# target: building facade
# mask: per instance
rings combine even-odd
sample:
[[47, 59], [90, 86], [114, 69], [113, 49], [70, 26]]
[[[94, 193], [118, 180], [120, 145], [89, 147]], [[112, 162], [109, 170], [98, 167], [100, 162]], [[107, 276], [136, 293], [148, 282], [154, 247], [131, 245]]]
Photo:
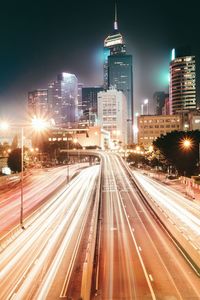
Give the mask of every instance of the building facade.
[[173, 48], [172, 53], [172, 60], [170, 64], [170, 80], [169, 93], [170, 109], [172, 114], [174, 114], [178, 111], [192, 109], [196, 109], [196, 81], [195, 60], [195, 56], [190, 56], [189, 52], [174, 50]]
[[110, 133], [102, 129], [101, 127], [97, 126], [92, 126], [94, 127], [81, 128], [83, 129], [77, 128], [73, 128], [69, 129], [65, 128], [56, 128], [48, 131], [48, 133], [45, 137], [46, 141], [48, 140], [51, 143], [56, 142], [60, 142], [64, 141], [65, 142], [69, 141], [73, 144], [75, 140], [81, 147], [85, 148], [89, 147], [90, 148], [95, 148], [95, 147], [103, 149], [108, 149], [110, 146]]
[[157, 115], [161, 115], [163, 111], [163, 107], [164, 109], [166, 99], [169, 98], [169, 94], [164, 93], [166, 92], [160, 91], [158, 91], [153, 94], [153, 99], [155, 107], [155, 114]]
[[179, 114], [175, 115], [143, 115], [138, 117], [138, 144], [139, 144], [145, 147], [149, 147], [152, 143], [155, 140], [162, 135], [164, 135], [168, 133], [176, 130], [178, 131], [183, 130], [182, 125], [182, 120], [181, 116]]
[[118, 140], [125, 144], [127, 143], [127, 127], [126, 123], [127, 117], [127, 107], [126, 98], [122, 92], [113, 89], [109, 89], [111, 90], [99, 92], [98, 95], [98, 124], [105, 130], [109, 132], [110, 132], [111, 140]]
[[132, 55], [114, 55], [108, 57], [108, 81], [109, 87], [113, 87], [120, 91], [122, 91], [126, 98], [127, 104], [127, 112], [128, 112], [126, 121], [127, 127], [128, 141], [127, 139], [128, 144], [133, 142], [133, 78], [132, 73], [133, 75], [132, 66]]
[[44, 118], [48, 116], [48, 104], [47, 89], [36, 89], [36, 90], [28, 92], [28, 113], [30, 117], [34, 117], [35, 116], [39, 118]]
[[126, 98], [127, 104], [127, 121], [126, 119], [128, 137], [127, 142], [132, 144], [133, 140], [133, 76], [132, 59], [132, 55], [126, 54], [126, 46], [122, 35], [118, 30], [117, 13], [116, 6], [115, 9], [115, 13], [114, 32], [110, 35], [104, 40], [104, 89], [114, 88], [118, 90], [123, 92]]
[[66, 73], [63, 72], [57, 76], [57, 80], [49, 84], [48, 89], [48, 100], [49, 112], [54, 120], [56, 125], [68, 126], [72, 126], [72, 124], [78, 121], [78, 80], [74, 74]]
[[94, 126], [97, 119], [97, 94], [101, 91], [103, 91], [103, 87], [97, 86], [93, 87], [83, 87], [82, 90], [82, 108], [83, 114], [81, 119], [83, 120], [85, 124], [88, 124], [88, 126]]

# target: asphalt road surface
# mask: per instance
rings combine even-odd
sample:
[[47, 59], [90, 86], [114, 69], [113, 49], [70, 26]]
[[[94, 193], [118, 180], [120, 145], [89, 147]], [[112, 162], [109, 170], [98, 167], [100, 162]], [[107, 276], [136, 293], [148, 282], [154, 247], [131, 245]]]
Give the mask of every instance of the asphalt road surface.
[[138, 192], [136, 191], [127, 175], [122, 159], [116, 155], [111, 153], [107, 154], [103, 154], [103, 180], [102, 195], [101, 220], [101, 229], [99, 265], [99, 273], [97, 285], [98, 289], [93, 298], [100, 299], [167, 299], [200, 299], [200, 280], [180, 253], [164, 231], [155, 220], [143, 203]]

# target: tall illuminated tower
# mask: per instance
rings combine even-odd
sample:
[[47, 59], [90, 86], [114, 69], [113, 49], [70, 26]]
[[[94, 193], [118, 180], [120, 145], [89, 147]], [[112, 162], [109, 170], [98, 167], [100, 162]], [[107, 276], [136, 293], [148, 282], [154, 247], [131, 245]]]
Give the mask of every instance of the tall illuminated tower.
[[179, 111], [194, 109], [196, 108], [196, 81], [195, 60], [195, 56], [192, 56], [189, 50], [181, 48], [179, 49], [172, 49], [172, 59], [170, 65], [170, 82], [169, 93], [170, 109], [172, 114], [173, 114]]
[[106, 38], [104, 42], [104, 88], [108, 90], [111, 86], [123, 92], [126, 98], [127, 104], [127, 142], [132, 144], [133, 140], [133, 76], [132, 59], [132, 55], [128, 55], [126, 52], [126, 46], [123, 37], [118, 29], [117, 11], [117, 7], [115, 4], [115, 14], [114, 29], [113, 33]]
[[114, 30], [112, 34], [107, 36], [106, 39], [104, 41], [104, 88], [107, 89], [109, 88], [108, 77], [108, 59], [110, 55], [114, 55], [121, 54], [121, 53], [126, 54], [126, 48], [125, 43], [123, 37], [119, 31], [118, 30], [117, 10], [117, 7], [115, 3], [115, 13]]
[[78, 121], [78, 82], [77, 77], [73, 74], [63, 72], [57, 76], [57, 80], [49, 84], [48, 89], [48, 99], [49, 111], [52, 117], [57, 125], [67, 126], [71, 126]]

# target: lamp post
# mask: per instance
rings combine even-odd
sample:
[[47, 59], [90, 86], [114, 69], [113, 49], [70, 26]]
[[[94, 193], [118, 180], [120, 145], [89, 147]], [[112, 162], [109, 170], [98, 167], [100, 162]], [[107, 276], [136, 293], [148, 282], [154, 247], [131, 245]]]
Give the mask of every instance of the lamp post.
[[[181, 140], [181, 145], [182, 149], [186, 150], [186, 151], [191, 149], [193, 145], [193, 140], [187, 137], [185, 137], [185, 138]], [[184, 176], [186, 176], [186, 170], [184, 170]]]
[[[73, 140], [73, 144], [74, 143], [77, 145], [78, 141], [77, 137], [76, 139], [75, 137]], [[78, 149], [78, 162], [80, 162], [79, 151], [79, 147], [77, 150], [77, 147], [76, 148], [77, 151]]]
[[24, 166], [23, 162], [24, 152], [23, 150], [24, 146], [23, 138], [24, 140], [24, 129], [25, 128], [21, 127], [21, 176], [20, 180], [21, 184], [21, 197], [20, 201], [21, 199], [20, 212], [20, 225], [22, 229], [26, 229], [24, 228], [23, 219], [23, 194], [24, 196], [23, 189], [23, 174], [24, 176], [23, 171]]
[[21, 163], [20, 186], [20, 191], [21, 189], [20, 198], [20, 225], [22, 229], [25, 229], [24, 226], [24, 187], [23, 183], [24, 177], [24, 134], [24, 127], [30, 128], [32, 127], [39, 131], [45, 129], [47, 126], [45, 121], [41, 119], [34, 118], [33, 120], [32, 118], [32, 126], [28, 124], [25, 124], [24, 126], [16, 124], [9, 126], [9, 124], [5, 122], [1, 123], [0, 125], [0, 129], [5, 130], [9, 129], [10, 127], [13, 128], [19, 128], [21, 132]]

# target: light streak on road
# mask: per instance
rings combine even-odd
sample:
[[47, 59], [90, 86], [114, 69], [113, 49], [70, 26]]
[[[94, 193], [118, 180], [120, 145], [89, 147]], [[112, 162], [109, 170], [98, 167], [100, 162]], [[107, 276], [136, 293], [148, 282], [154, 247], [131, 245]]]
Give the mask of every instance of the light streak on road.
[[[188, 298], [200, 299], [200, 284], [199, 279], [187, 263], [159, 224], [154, 219], [141, 198], [141, 196], [133, 182], [132, 176], [123, 160], [119, 156], [110, 153], [104, 155], [102, 205], [101, 220], [101, 235], [99, 284], [95, 299], [136, 299], [178, 299], [182, 300]], [[112, 288], [109, 288], [110, 280], [112, 280]], [[129, 267], [132, 269], [129, 273]]]
[[[101, 228], [102, 228], [102, 242], [100, 258], [100, 267], [99, 286], [101, 297], [101, 299], [114, 299], [117, 297], [120, 299], [138, 299], [146, 295], [151, 299], [155, 299], [153, 291], [151, 287], [150, 280], [145, 275], [145, 266], [140, 263], [143, 261], [138, 258], [135, 241], [132, 236], [133, 234], [132, 229], [129, 225], [128, 216], [124, 208], [119, 190], [119, 185], [121, 185], [124, 179], [120, 178], [116, 178], [121, 166], [116, 166], [117, 157], [105, 154], [103, 157], [103, 173], [104, 173], [102, 201], [103, 209], [102, 215], [103, 221]], [[140, 280], [138, 281], [139, 276]]]
[[[39, 206], [41, 202], [57, 188], [66, 181], [66, 177], [67, 175], [66, 170], [66, 166], [43, 170], [38, 170], [36, 174], [31, 176], [31, 178], [24, 182], [24, 215], [26, 216]], [[13, 191], [12, 189], [8, 192], [2, 192], [0, 196], [0, 234], [6, 233], [13, 225], [17, 225], [19, 221], [20, 203], [20, 189], [16, 187]], [[69, 167], [71, 176], [80, 169], [80, 165], [73, 165]], [[84, 163], [82, 166], [85, 167]]]
[[[63, 190], [57, 198], [47, 203], [46, 209], [31, 226], [26, 229], [17, 239], [4, 250], [0, 254], [1, 267], [0, 280], [0, 299], [32, 299], [35, 293], [42, 283], [42, 288], [38, 295], [47, 295], [63, 257], [67, 252], [70, 259], [70, 249], [72, 240], [78, 237], [80, 224], [82, 224], [84, 217], [90, 206], [92, 194], [99, 170], [99, 166], [94, 166], [83, 171], [71, 182], [67, 189]], [[59, 294], [61, 287], [59, 287]]]
[[200, 208], [197, 204], [193, 203], [189, 200], [186, 199], [177, 193], [173, 192], [168, 188], [141, 174], [140, 172], [134, 171], [134, 175], [143, 188], [149, 195], [159, 206], [159, 207], [163, 209], [165, 213], [178, 227], [200, 250], [200, 241], [199, 237], [200, 229]]

